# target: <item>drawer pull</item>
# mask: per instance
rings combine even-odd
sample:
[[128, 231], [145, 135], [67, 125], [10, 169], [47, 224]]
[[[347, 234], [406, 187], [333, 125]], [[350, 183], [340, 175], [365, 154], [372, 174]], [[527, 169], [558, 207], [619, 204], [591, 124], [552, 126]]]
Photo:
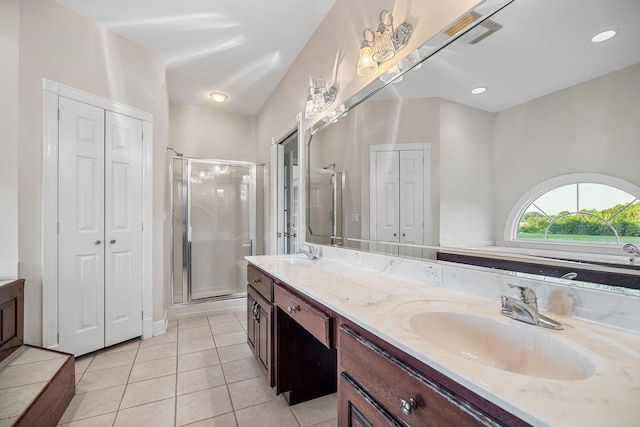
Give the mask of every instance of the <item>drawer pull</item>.
[[258, 279], [254, 279], [253, 278], [252, 283], [261, 283], [261, 279], [259, 278]]
[[288, 306], [287, 310], [289, 314], [295, 313], [295, 312], [300, 310], [300, 307], [298, 306]]
[[407, 415], [410, 415], [412, 410], [416, 410], [418, 406], [416, 400], [412, 397], [411, 396], [408, 400], [402, 399], [400, 399], [400, 407], [403, 413]]

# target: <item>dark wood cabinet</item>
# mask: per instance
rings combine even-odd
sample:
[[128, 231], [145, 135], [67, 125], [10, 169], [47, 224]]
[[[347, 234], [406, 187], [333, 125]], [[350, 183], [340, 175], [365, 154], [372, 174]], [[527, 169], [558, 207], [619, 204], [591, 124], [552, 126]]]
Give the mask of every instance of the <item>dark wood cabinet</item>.
[[23, 312], [24, 302], [24, 279], [19, 279], [0, 285], [0, 362], [10, 355], [23, 344], [23, 334], [24, 316]]
[[272, 302], [273, 288], [273, 279], [249, 265], [248, 270], [248, 277], [250, 284], [247, 285], [247, 341], [253, 353], [269, 382], [272, 387], [274, 385], [273, 331], [273, 306]]

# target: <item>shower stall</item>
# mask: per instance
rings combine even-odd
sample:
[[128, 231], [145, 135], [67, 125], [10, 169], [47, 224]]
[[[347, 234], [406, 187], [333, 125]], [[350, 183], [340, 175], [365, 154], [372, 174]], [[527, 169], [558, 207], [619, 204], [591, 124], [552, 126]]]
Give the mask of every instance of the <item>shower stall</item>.
[[261, 164], [233, 161], [199, 159], [183, 157], [172, 157], [170, 161], [171, 193], [171, 261], [172, 303], [179, 304], [242, 297], [246, 296], [246, 265], [245, 256], [264, 254], [264, 198], [265, 166]]

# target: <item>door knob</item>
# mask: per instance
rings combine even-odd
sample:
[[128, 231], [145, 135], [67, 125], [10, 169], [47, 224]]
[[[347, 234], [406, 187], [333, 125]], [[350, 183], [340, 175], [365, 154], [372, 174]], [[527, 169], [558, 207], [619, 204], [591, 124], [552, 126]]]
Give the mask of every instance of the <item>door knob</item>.
[[110, 242], [110, 244], [115, 244], [116, 242], [115, 238], [114, 240], [113, 238]]
[[98, 245], [102, 243], [102, 242], [101, 240], [97, 240], [93, 243], [96, 245]]

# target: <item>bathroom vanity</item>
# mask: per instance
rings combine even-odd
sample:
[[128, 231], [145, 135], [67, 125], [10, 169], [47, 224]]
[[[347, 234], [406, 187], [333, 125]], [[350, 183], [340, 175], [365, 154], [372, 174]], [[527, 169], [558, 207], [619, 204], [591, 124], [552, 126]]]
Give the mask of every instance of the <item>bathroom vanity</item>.
[[[562, 426], [567, 425], [633, 425], [640, 417], [637, 403], [640, 399], [640, 340], [637, 333], [605, 327], [566, 316], [548, 314], [565, 325], [563, 331], [552, 331], [500, 316], [500, 293], [509, 293], [505, 283], [499, 283], [498, 274], [445, 266], [440, 283], [417, 280], [427, 263], [381, 257], [370, 265], [356, 257], [356, 264], [345, 261], [350, 255], [335, 258], [311, 261], [299, 256], [271, 256], [249, 257], [249, 283], [258, 278], [273, 282], [271, 327], [272, 383], [277, 393], [284, 393], [291, 405], [338, 390], [339, 426], [390, 425], [510, 425]], [[476, 278], [475, 291], [461, 292], [460, 278], [469, 274]], [[537, 288], [545, 300], [552, 294], [542, 285]], [[513, 279], [533, 287], [530, 279]], [[638, 306], [638, 298], [632, 297], [630, 304]], [[249, 322], [254, 313], [249, 304]]]

